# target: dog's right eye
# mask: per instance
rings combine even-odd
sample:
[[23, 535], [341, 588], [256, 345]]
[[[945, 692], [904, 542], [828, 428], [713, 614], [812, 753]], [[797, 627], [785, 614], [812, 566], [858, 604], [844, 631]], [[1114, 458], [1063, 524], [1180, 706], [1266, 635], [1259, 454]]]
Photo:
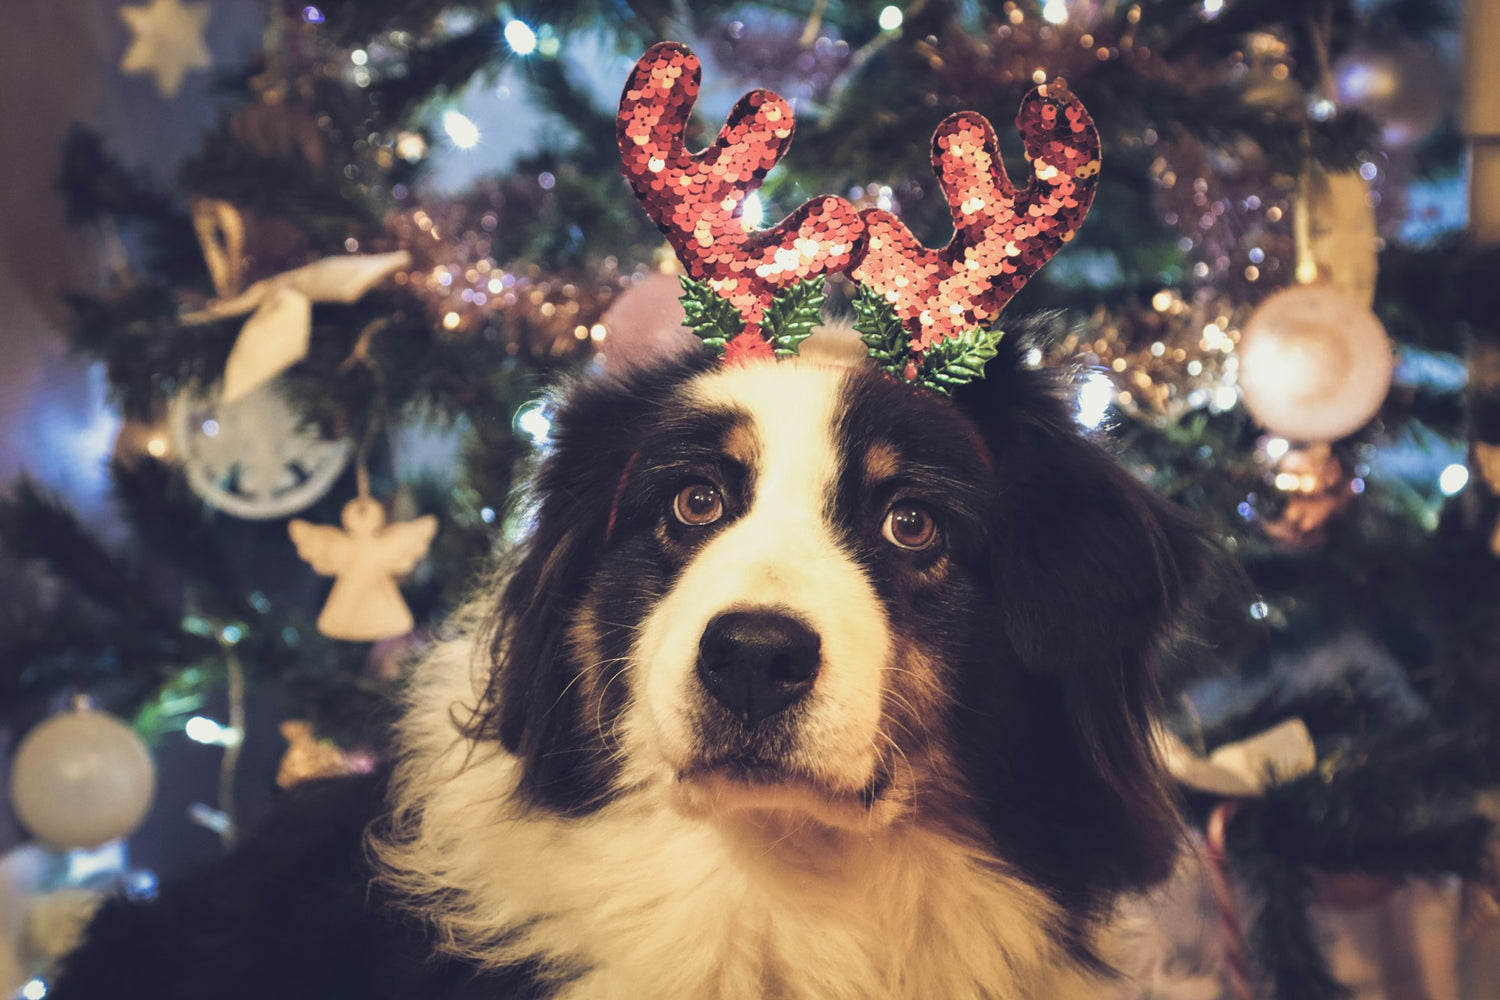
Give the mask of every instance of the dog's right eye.
[[718, 487], [706, 482], [696, 482], [683, 487], [676, 495], [673, 506], [673, 512], [678, 521], [688, 526], [703, 526], [716, 522], [724, 515], [724, 498]]

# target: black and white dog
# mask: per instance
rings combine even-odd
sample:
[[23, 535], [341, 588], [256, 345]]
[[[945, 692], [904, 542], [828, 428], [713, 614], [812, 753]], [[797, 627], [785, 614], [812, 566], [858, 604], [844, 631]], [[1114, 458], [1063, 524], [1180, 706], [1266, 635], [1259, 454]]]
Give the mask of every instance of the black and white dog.
[[1099, 938], [1116, 898], [1167, 875], [1180, 839], [1177, 817], [1150, 739], [1157, 695], [1150, 662], [1209, 558], [1202, 534], [1079, 433], [1057, 377], [1024, 364], [1025, 341], [1011, 335], [985, 380], [946, 400], [863, 365], [805, 359], [723, 368], [705, 356], [574, 388], [555, 415], [553, 446], [535, 485], [535, 530], [518, 562], [457, 624], [457, 634], [418, 666], [395, 773], [304, 785], [266, 829], [219, 869], [149, 905], [108, 903], [54, 985], [53, 1000], [85, 998], [988, 998], [1045, 1000], [1097, 996], [1109, 973]]

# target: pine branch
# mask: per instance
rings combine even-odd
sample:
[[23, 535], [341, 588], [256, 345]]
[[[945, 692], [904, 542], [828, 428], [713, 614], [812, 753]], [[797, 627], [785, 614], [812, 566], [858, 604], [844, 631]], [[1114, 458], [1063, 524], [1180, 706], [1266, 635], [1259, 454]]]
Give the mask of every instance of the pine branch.
[[762, 334], [772, 346], [776, 356], [781, 358], [798, 355], [801, 345], [811, 334], [822, 318], [821, 310], [826, 298], [824, 289], [825, 278], [819, 277], [798, 282], [774, 298], [762, 317]]

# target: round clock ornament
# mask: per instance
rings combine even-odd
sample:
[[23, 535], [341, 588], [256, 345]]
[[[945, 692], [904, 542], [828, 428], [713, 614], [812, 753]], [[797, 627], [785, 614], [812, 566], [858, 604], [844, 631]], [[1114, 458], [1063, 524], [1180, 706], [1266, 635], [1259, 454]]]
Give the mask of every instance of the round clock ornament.
[[343, 473], [355, 449], [347, 438], [329, 439], [315, 426], [306, 422], [273, 382], [258, 387], [232, 402], [222, 402], [217, 387], [202, 395], [185, 390], [172, 400], [168, 424], [190, 488], [209, 506], [239, 518], [266, 521], [302, 511], [323, 497]]

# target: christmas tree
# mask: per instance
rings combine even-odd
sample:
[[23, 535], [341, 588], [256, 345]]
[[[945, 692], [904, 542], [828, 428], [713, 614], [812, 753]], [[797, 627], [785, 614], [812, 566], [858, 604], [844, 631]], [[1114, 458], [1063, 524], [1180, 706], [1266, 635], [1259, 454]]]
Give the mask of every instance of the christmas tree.
[[[1308, 907], [1343, 887], [1454, 873], [1482, 885], [1500, 667], [1500, 312], [1495, 88], [1473, 84], [1469, 119], [1459, 121], [1458, 8], [1444, 0], [1017, 0], [1001, 3], [489, 4], [330, 0], [267, 6], [264, 48], [248, 66], [215, 69], [232, 97], [170, 188], [146, 180], [85, 129], [68, 136], [61, 180], [72, 218], [109, 252], [109, 281], [69, 297], [75, 349], [103, 362], [123, 424], [111, 476], [130, 542], [105, 543], [61, 499], [23, 482], [0, 501], [0, 541], [45, 588], [19, 588], [0, 639], [0, 704], [35, 707], [84, 693], [152, 742], [180, 730], [223, 753], [223, 793], [197, 817], [233, 839], [236, 782], [268, 788], [271, 776], [239, 766], [248, 703], [290, 723], [282, 780], [371, 766], [379, 757], [401, 670], [485, 565], [526, 531], [526, 508], [508, 500], [546, 436], [545, 387], [564, 374], [636, 364], [680, 338], [675, 261], [619, 176], [614, 97], [635, 56], [662, 38], [688, 41], [707, 63], [697, 145], [744, 89], [770, 87], [796, 106], [797, 144], [744, 211], [770, 220], [823, 191], [898, 212], [928, 246], [942, 243], [952, 222], [930, 170], [928, 136], [949, 112], [971, 109], [1004, 123], [1033, 85], [1064, 77], [1100, 126], [1105, 160], [1091, 217], [1070, 246], [1015, 298], [1008, 315], [1041, 314], [1054, 333], [1042, 362], [1079, 373], [1078, 419], [1111, 439], [1132, 470], [1209, 523], [1244, 570], [1207, 599], [1198, 638], [1180, 650], [1165, 678], [1191, 823], [1208, 831], [1227, 920], [1251, 898], [1247, 955], [1231, 930], [1224, 995], [1340, 996]], [[160, 1], [124, 10], [135, 38], [121, 71], [151, 73], [166, 100], [207, 63], [201, 7]], [[527, 149], [491, 170], [484, 152], [498, 101], [532, 119]], [[1265, 749], [1228, 787], [1202, 758], [1246, 740]], [[1476, 141], [1471, 231], [1462, 228], [1464, 124]], [[1467, 37], [1500, 44], [1495, 15], [1475, 2]], [[851, 284], [830, 278], [828, 311], [852, 312]]]

